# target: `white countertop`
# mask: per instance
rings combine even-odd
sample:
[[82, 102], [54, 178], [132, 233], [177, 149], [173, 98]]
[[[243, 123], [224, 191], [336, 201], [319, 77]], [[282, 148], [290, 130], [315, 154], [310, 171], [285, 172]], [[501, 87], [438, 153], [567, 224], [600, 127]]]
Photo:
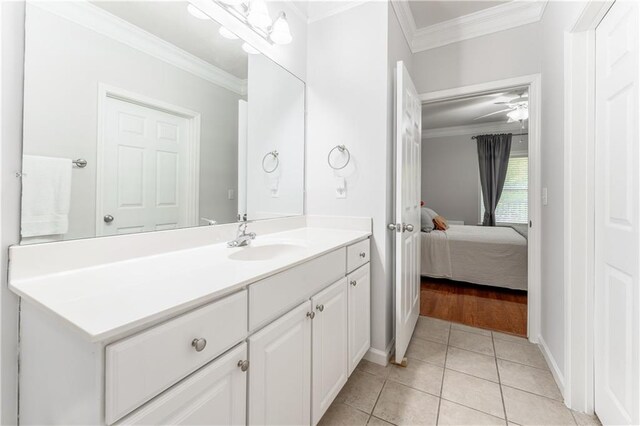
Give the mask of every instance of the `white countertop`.
[[9, 282], [10, 289], [28, 301], [36, 304], [59, 317], [83, 334], [85, 338], [93, 342], [103, 341], [153, 323], [238, 290], [254, 282], [334, 250], [370, 236], [371, 232], [321, 228], [300, 228], [257, 237], [252, 245], [255, 250], [267, 244], [284, 245], [295, 243], [295, 248], [284, 251], [274, 258], [265, 260], [233, 260], [233, 254], [253, 247], [229, 249], [223, 242], [216, 244], [116, 262]]

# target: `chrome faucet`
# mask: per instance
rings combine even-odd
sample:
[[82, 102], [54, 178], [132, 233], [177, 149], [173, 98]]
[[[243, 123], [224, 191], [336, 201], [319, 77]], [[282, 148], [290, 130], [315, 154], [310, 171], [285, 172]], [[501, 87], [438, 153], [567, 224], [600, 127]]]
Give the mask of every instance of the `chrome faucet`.
[[248, 222], [244, 222], [239, 225], [236, 238], [233, 240], [228, 242], [227, 245], [229, 248], [240, 247], [248, 246], [252, 240], [256, 238], [256, 234], [254, 232], [246, 233]]

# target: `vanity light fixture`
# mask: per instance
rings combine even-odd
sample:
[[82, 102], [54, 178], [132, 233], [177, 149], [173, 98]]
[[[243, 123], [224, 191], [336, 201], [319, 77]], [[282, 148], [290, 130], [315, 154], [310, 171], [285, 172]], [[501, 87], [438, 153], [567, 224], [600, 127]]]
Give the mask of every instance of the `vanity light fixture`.
[[290, 29], [285, 12], [280, 12], [276, 20], [272, 21], [268, 11], [267, 5], [265, 0], [252, 0], [239, 2], [228, 0], [214, 0], [215, 2], [261, 37], [271, 44], [283, 45], [291, 43], [293, 38]]
[[238, 39], [238, 36], [223, 26], [221, 26], [219, 30], [219, 34], [223, 37], [227, 39], [233, 40]]
[[271, 28], [270, 35], [271, 40], [276, 44], [281, 45], [285, 45], [291, 43], [292, 37], [285, 13], [281, 12], [280, 14], [273, 24]]
[[243, 50], [244, 51], [249, 54], [257, 54], [260, 52], [252, 46], [245, 42], [241, 46]]
[[211, 18], [206, 14], [192, 4], [188, 4], [187, 7], [187, 11], [193, 16], [198, 19], [203, 20], [210, 20]]
[[267, 6], [264, 0], [251, 0], [248, 5], [246, 17], [248, 23], [254, 27], [258, 28], [266, 32], [272, 24], [272, 21], [269, 15], [268, 11]]

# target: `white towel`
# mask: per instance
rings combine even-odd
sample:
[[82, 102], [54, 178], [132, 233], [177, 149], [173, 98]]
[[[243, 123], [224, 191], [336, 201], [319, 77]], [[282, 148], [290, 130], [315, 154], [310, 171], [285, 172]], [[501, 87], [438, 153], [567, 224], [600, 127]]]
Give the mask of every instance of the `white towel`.
[[64, 234], [68, 232], [68, 219], [70, 204], [72, 163], [70, 159], [39, 156], [25, 155], [23, 162], [23, 172], [22, 220], [21, 233], [22, 237], [27, 237]]

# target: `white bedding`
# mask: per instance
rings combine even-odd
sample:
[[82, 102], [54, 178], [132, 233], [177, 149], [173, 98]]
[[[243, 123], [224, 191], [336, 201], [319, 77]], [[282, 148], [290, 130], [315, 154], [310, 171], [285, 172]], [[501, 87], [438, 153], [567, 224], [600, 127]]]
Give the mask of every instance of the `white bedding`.
[[421, 266], [422, 275], [439, 278], [446, 278], [454, 280], [513, 289], [527, 290], [527, 240], [512, 228], [506, 227], [494, 227], [451, 225], [447, 231], [433, 231], [429, 233], [421, 232], [421, 249], [422, 253]]

